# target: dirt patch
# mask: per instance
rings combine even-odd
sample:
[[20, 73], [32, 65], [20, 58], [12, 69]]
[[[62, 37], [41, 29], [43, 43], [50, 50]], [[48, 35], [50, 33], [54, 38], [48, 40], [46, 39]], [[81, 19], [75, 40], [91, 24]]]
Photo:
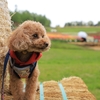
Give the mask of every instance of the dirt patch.
[[73, 44], [85, 47], [91, 49], [96, 50], [100, 50], [100, 42], [96, 43], [92, 42], [74, 42], [71, 44]]
[[89, 36], [95, 36], [93, 35], [100, 36], [100, 32], [96, 32], [98, 33], [89, 33]]

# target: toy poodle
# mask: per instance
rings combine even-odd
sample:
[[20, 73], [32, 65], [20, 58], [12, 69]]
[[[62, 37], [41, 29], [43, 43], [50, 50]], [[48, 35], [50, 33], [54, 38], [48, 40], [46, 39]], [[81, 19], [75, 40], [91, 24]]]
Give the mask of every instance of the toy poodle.
[[[42, 52], [49, 50], [51, 43], [49, 38], [46, 33], [46, 31], [44, 27], [41, 23], [33, 21], [28, 20], [28, 21], [23, 22], [19, 27], [14, 30], [8, 40], [9, 54], [10, 54], [9, 61], [9, 68], [10, 78], [9, 83], [10, 83], [9, 87], [14, 100], [35, 100], [35, 97], [38, 84], [39, 71], [38, 67], [38, 63], [37, 63], [41, 56], [42, 56]], [[22, 78], [25, 78], [26, 85], [25, 90], [25, 92], [23, 92], [23, 85]]]

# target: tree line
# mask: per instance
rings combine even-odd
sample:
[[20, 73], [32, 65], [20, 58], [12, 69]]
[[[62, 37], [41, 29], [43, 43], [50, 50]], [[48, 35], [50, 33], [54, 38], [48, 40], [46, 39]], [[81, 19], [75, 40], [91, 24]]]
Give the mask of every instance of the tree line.
[[100, 21], [97, 22], [97, 24], [94, 24], [93, 21], [88, 21], [87, 23], [80, 21], [72, 21], [74, 22], [69, 22], [65, 23], [64, 27], [69, 26], [100, 26]]
[[[41, 15], [34, 13], [30, 13], [30, 12], [26, 10], [27, 11], [19, 11], [15, 10], [14, 12], [10, 11], [11, 19], [13, 23], [14, 28], [15, 27], [19, 25], [21, 23], [27, 20], [32, 20], [37, 21], [41, 23], [46, 27], [51, 27], [51, 20], [46, 17], [45, 15]], [[95, 24], [91, 21], [89, 21], [86, 23], [81, 21], [77, 22], [79, 21], [75, 21], [73, 22], [69, 22], [65, 23], [64, 27], [69, 26], [100, 26], [100, 22], [99, 20], [97, 24]], [[59, 24], [58, 26], [60, 27]], [[56, 25], [55, 27], [57, 27]]]
[[13, 11], [15, 12], [10, 11], [11, 19], [13, 23], [13, 27], [14, 25], [15, 27], [19, 25], [21, 23], [27, 20], [32, 20], [37, 21], [43, 24], [44, 26], [49, 27], [50, 27], [51, 23], [51, 22], [48, 18], [47, 19], [45, 15], [41, 16], [43, 15], [39, 15], [35, 13], [31, 13], [28, 11]]

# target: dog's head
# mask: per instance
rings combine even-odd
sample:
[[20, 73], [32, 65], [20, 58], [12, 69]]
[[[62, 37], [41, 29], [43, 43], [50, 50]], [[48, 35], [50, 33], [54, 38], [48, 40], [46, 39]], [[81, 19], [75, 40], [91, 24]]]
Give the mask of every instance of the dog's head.
[[47, 35], [46, 32], [45, 28], [44, 27], [41, 23], [33, 21], [25, 21], [25, 22], [21, 24], [18, 28], [13, 31], [11, 36], [9, 37], [8, 44], [9, 49], [13, 50], [14, 51], [20, 51], [27, 50], [29, 52], [41, 52], [45, 51], [49, 49], [51, 44], [50, 40]]

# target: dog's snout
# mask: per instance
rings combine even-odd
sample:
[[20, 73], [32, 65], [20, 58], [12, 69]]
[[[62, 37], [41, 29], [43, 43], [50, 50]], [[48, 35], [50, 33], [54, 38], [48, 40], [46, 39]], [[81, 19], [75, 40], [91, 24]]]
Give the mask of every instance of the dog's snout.
[[45, 45], [46, 48], [49, 44], [48, 43], [44, 43]]

